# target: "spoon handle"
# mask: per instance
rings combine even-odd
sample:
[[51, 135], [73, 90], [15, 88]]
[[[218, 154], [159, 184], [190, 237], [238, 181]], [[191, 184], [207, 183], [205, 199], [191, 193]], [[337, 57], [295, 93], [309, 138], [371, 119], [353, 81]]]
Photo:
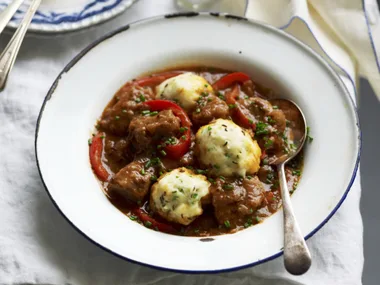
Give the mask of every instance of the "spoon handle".
[[285, 267], [289, 273], [295, 275], [299, 275], [303, 274], [308, 271], [311, 265], [311, 256], [307, 246], [301, 232], [297, 222], [292, 208], [290, 196], [287, 185], [287, 182], [285, 174], [284, 163], [283, 163], [278, 166], [278, 173], [281, 189], [281, 193], [283, 206], [284, 222], [284, 261]]
[[0, 56], [0, 93], [4, 89], [10, 72], [13, 66], [28, 28], [31, 22], [33, 17], [39, 6], [42, 0], [33, 0], [25, 14], [23, 19], [15, 33], [6, 47]]

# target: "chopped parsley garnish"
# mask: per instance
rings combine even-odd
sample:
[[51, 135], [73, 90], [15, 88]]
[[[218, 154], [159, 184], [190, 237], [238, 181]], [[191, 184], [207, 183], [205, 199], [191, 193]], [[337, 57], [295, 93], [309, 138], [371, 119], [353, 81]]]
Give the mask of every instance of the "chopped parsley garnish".
[[154, 116], [158, 114], [158, 111], [153, 111], [155, 112], [151, 112], [150, 115], [150, 116]]
[[123, 109], [122, 112], [123, 113], [127, 113], [127, 110]]
[[184, 135], [182, 136], [181, 137], [182, 140], [186, 140], [186, 136]]
[[245, 228], [247, 228], [251, 226], [252, 226], [252, 219], [250, 218], [248, 218], [246, 223], [244, 225]]
[[153, 224], [149, 221], [146, 221], [145, 224], [146, 227], [150, 228], [152, 225]]
[[237, 107], [237, 105], [235, 104], [230, 104], [228, 105], [230, 109], [233, 109]]
[[88, 141], [88, 145], [91, 145], [92, 143], [92, 139], [89, 139]]
[[144, 115], [146, 115], [150, 113], [150, 110], [143, 110], [141, 113]]
[[223, 189], [228, 190], [232, 190], [234, 188], [233, 185], [229, 184], [225, 184], [224, 186], [223, 184]]
[[198, 113], [202, 112], [201, 111], [200, 108], [197, 108], [195, 112]]
[[120, 116], [115, 116], [115, 120], [119, 120], [120, 118]]
[[309, 143], [311, 143], [313, 141], [313, 137], [310, 136], [310, 127], [307, 127], [307, 132], [306, 137]]
[[167, 154], [164, 150], [161, 150], [160, 153], [164, 156], [168, 155]]
[[216, 93], [218, 97], [222, 100], [226, 100], [225, 99], [224, 95], [220, 92], [219, 91]]
[[229, 220], [226, 220], [224, 223], [224, 224], [226, 228], [230, 228], [231, 225], [230, 224]]
[[274, 143], [275, 142], [271, 139], [267, 139], [266, 141], [265, 139], [264, 147], [267, 149], [271, 147]]
[[151, 176], [150, 180], [153, 182], [157, 181], [157, 177], [154, 175], [152, 176]]
[[186, 127], [180, 127], [179, 131], [182, 133], [183, 133], [189, 129]]
[[129, 218], [134, 221], [138, 219], [138, 217], [133, 215], [130, 215]]
[[144, 168], [141, 169], [141, 174], [144, 175], [146, 174], [144, 173], [146, 173]]
[[301, 174], [301, 170], [293, 170], [292, 173], [293, 175], [300, 176]]
[[219, 176], [220, 179], [224, 181], [225, 181], [225, 178], [223, 176]]
[[268, 125], [265, 123], [261, 122], [257, 122], [256, 126], [256, 130], [255, 134], [258, 135], [265, 135], [269, 133], [269, 130], [267, 129]]
[[276, 122], [271, 116], [267, 116], [267, 121], [271, 124], [275, 124]]
[[248, 176], [250, 175], [246, 176], [247, 179], [251, 180], [252, 178], [252, 176]]
[[272, 109], [279, 109], [279, 107], [275, 105], [271, 106], [274, 108]]
[[215, 180], [212, 178], [208, 178], [208, 181], [212, 183], [213, 184], [215, 184]]
[[198, 194], [197, 193], [193, 193], [191, 196], [192, 199], [196, 199], [198, 196]]

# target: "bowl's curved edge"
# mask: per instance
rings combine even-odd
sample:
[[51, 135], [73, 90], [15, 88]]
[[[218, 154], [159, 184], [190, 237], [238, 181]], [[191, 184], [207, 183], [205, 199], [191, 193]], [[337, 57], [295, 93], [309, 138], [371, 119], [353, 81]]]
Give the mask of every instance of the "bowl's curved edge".
[[355, 115], [356, 126], [358, 135], [357, 142], [358, 151], [355, 164], [352, 175], [346, 190], [338, 203], [329, 214], [315, 229], [305, 236], [305, 240], [309, 239], [325, 225], [337, 211], [345, 200], [354, 183], [359, 166], [360, 156], [361, 156], [362, 138], [357, 110], [355, 104], [346, 87], [334, 70], [324, 61], [322, 57], [309, 47], [302, 42], [292, 36], [277, 28], [242, 17], [239, 17], [223, 13], [198, 13], [192, 12], [191, 14], [187, 13], [177, 13], [151, 17], [133, 22], [133, 23], [123, 26], [103, 36], [88, 46], [70, 61], [58, 76], [49, 90], [44, 100], [36, 123], [35, 140], [35, 154], [38, 171], [45, 189], [49, 197], [54, 205], [69, 224], [88, 240], [104, 250], [124, 260], [140, 265], [146, 266], [154, 269], [158, 269], [170, 272], [193, 274], [209, 274], [230, 272], [244, 269], [258, 265], [274, 259], [282, 255], [284, 251], [280, 251], [268, 257], [245, 265], [229, 268], [217, 270], [181, 270], [157, 266], [130, 259], [117, 253], [93, 240], [77, 227], [63, 212], [55, 201], [45, 183], [39, 163], [37, 150], [39, 129], [44, 110], [48, 102], [51, 98], [63, 74], [67, 73], [76, 63], [90, 51], [98, 45], [103, 42], [122, 32], [126, 31], [135, 25], [144, 22], [166, 18], [169, 19], [180, 17], [195, 17], [199, 15], [209, 15], [215, 17], [223, 16], [229, 19], [239, 21], [243, 20], [270, 30], [295, 42], [318, 59], [319, 63], [329, 70], [336, 80], [339, 85], [344, 89]]

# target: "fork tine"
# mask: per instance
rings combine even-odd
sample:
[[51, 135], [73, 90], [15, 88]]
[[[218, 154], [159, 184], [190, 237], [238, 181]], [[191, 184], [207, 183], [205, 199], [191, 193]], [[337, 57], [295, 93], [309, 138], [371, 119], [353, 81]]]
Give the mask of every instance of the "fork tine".
[[11, 19], [12, 17], [16, 12], [19, 7], [20, 7], [24, 0], [15, 0], [11, 3], [1, 12], [0, 17], [0, 32], [1, 34], [7, 24]]

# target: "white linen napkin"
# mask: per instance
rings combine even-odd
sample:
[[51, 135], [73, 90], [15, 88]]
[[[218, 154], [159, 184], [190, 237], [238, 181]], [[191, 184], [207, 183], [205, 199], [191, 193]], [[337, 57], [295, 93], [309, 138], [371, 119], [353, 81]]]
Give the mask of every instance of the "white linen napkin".
[[[256, 267], [235, 272], [213, 275], [191, 275], [160, 271], [130, 263], [120, 259], [102, 250], [87, 240], [69, 225], [53, 205], [46, 194], [36, 168], [34, 153], [34, 136], [36, 119], [44, 97], [55, 78], [69, 60], [87, 45], [105, 33], [121, 25], [150, 16], [177, 11], [172, 0], [141, 0], [124, 14], [111, 22], [84, 33], [55, 38], [26, 38], [5, 92], [0, 93], [0, 236], [0, 284], [8, 285], [21, 284], [87, 285], [150, 284], [260, 284], [264, 285], [271, 284], [315, 284], [354, 285], [361, 284], [361, 276], [363, 264], [363, 232], [359, 204], [361, 190], [358, 176], [345, 202], [328, 223], [307, 242], [313, 257], [313, 265], [308, 273], [299, 277], [291, 276], [284, 270], [282, 257]], [[288, 23], [291, 17], [305, 11], [305, 5], [298, 1], [252, 0], [248, 12], [248, 16], [267, 22], [275, 19], [269, 16], [272, 12], [278, 22], [272, 24], [280, 25]], [[338, 45], [329, 56], [346, 70], [348, 75], [342, 71], [340, 75], [356, 79], [355, 68], [350, 69], [350, 63], [347, 59], [347, 66], [337, 59], [346, 57], [340, 50], [347, 50], [347, 44]], [[289, 31], [299, 36], [295, 31], [299, 29], [290, 24]], [[347, 79], [348, 88], [354, 91], [351, 81]], [[366, 64], [362, 71], [371, 70], [371, 65]], [[270, 2], [277, 5], [265, 7]], [[224, 1], [228, 6], [233, 1]], [[357, 2], [356, 0], [335, 2]], [[351, 64], [355, 65], [359, 63], [354, 60]], [[324, 1], [312, 1], [319, 4]], [[302, 13], [303, 18], [309, 13]], [[349, 51], [350, 58], [354, 53]], [[6, 44], [2, 41], [1, 48]]]

